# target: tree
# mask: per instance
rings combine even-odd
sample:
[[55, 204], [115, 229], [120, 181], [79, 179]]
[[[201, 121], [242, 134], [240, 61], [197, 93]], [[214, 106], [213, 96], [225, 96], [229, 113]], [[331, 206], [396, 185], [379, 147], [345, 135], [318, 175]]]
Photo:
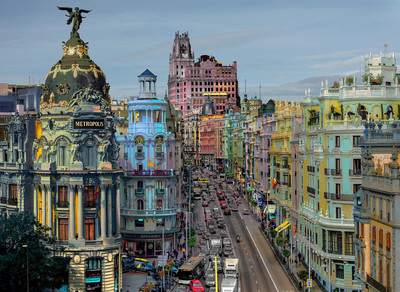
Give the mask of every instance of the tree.
[[26, 291], [27, 287], [27, 262], [29, 262], [29, 283], [30, 291], [41, 291], [46, 288], [52, 289], [61, 287], [61, 283], [56, 279], [61, 275], [65, 274], [70, 259], [61, 257], [51, 257], [51, 250], [49, 246], [57, 247], [53, 239], [46, 235], [46, 229], [30, 214], [25, 212], [8, 215], [0, 215], [0, 291]]
[[304, 282], [306, 282], [308, 278], [308, 271], [304, 270], [302, 270], [298, 272], [299, 279], [300, 278], [303, 282], [304, 285]]
[[289, 257], [291, 253], [290, 250], [286, 249], [283, 249], [282, 254], [283, 252], [283, 254], [287, 259]]
[[284, 237], [278, 237], [276, 240], [276, 242], [278, 246], [281, 246], [288, 240]]

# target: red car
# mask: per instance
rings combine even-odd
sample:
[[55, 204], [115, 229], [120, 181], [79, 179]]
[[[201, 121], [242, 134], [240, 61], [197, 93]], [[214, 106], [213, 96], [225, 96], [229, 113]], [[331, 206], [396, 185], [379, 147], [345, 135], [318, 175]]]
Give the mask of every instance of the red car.
[[205, 217], [205, 221], [211, 221], [212, 219], [210, 215], [206, 215]]
[[202, 284], [199, 280], [191, 280], [189, 286], [190, 291], [200, 292], [204, 292], [205, 290]]
[[202, 204], [203, 207], [208, 207], [208, 202], [207, 201], [203, 201]]
[[220, 205], [223, 210], [227, 205], [226, 201], [222, 200], [221, 202], [220, 200]]

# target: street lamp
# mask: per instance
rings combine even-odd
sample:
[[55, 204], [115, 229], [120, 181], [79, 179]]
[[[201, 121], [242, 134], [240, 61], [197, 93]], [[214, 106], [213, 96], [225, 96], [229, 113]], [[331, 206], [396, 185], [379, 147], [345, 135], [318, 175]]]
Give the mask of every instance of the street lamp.
[[[328, 269], [329, 273], [329, 280], [328, 278], [329, 282], [329, 290], [327, 291], [331, 292], [331, 257], [327, 258], [329, 259]], [[327, 265], [322, 265], [321, 268], [323, 268], [327, 267]]]
[[29, 286], [29, 256], [28, 258], [29, 253], [28, 248], [28, 244], [23, 245], [24, 248], [26, 248], [26, 255], [27, 271], [27, 292], [29, 292], [30, 291]]

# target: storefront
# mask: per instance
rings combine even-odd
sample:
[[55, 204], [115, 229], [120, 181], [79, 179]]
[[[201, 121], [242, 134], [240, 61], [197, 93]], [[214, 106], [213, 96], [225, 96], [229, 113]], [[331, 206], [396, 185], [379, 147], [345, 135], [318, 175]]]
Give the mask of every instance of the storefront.
[[[123, 247], [126, 252], [131, 255], [139, 257], [155, 257], [163, 254], [162, 243], [163, 239], [161, 234], [124, 234]], [[175, 244], [175, 233], [164, 233], [164, 251], [167, 252], [175, 250], [174, 242]]]

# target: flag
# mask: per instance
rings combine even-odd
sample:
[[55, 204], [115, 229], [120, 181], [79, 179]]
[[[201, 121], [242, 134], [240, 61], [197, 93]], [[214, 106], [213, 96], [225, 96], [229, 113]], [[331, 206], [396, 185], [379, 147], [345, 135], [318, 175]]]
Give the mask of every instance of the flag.
[[281, 183], [275, 178], [273, 178], [273, 181], [272, 188], [275, 189], [275, 187], [279, 184]]
[[98, 195], [99, 189], [99, 185], [97, 185], [95, 192], [95, 194], [94, 201], [97, 202]]

